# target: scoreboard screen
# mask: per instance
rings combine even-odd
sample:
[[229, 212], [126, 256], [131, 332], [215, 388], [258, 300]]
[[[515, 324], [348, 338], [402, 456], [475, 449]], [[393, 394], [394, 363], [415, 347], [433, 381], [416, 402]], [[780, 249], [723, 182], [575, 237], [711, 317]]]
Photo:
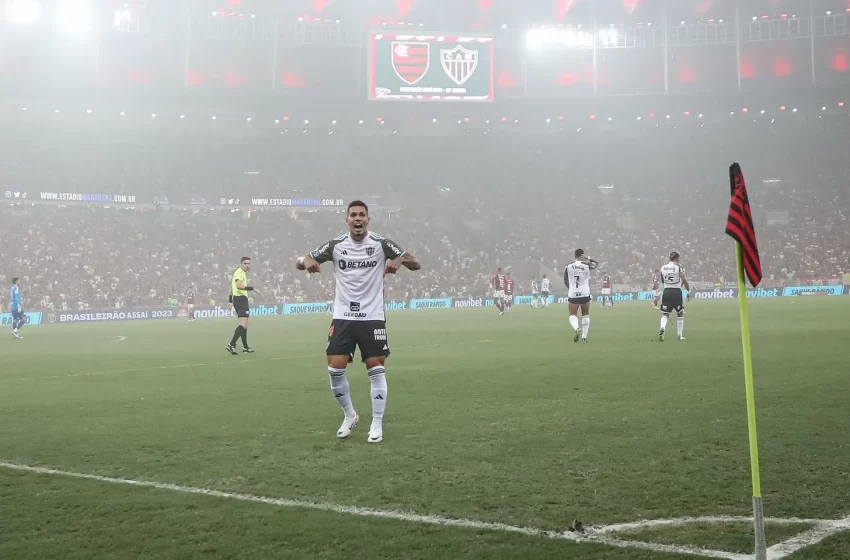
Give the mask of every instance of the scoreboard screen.
[[371, 32], [369, 36], [369, 56], [368, 67], [369, 99], [377, 100], [446, 101], [494, 101], [494, 48], [492, 36], [463, 36], [456, 34], [435, 35], [426, 34], [418, 35]]

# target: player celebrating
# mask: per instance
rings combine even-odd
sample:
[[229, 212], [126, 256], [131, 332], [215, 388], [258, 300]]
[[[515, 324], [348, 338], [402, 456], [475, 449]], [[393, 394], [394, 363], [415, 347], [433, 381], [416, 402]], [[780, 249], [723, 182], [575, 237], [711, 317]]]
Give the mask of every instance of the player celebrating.
[[652, 283], [653, 297], [651, 303], [653, 308], [658, 309], [660, 297], [660, 290], [659, 286], [660, 278], [660, 270], [654, 270], [652, 278]]
[[602, 301], [602, 306], [605, 307], [606, 301], [610, 302], [610, 306], [613, 307], [614, 303], [612, 295], [612, 281], [610, 275], [604, 273], [602, 281], [602, 287], [601, 291], [603, 300]]
[[494, 291], [493, 298], [496, 305], [500, 312], [500, 316], [504, 316], [505, 306], [504, 308], [505, 290], [505, 284], [506, 278], [501, 268], [497, 268], [497, 272], [492, 275], [491, 280], [491, 284]]
[[677, 340], [686, 340], [683, 335], [684, 319], [684, 307], [682, 293], [683, 287], [690, 292], [690, 288], [683, 269], [679, 264], [680, 254], [674, 251], [670, 255], [669, 262], [660, 268], [661, 279], [664, 289], [661, 298], [661, 316], [659, 336], [659, 341], [663, 342], [669, 315], [671, 311], [675, 311], [677, 315]]
[[506, 276], [505, 283], [505, 295], [504, 304], [507, 311], [510, 312], [512, 311], [512, 305], [514, 297], [515, 283], [510, 272], [508, 272]]
[[[590, 287], [590, 271], [598, 266], [597, 262], [584, 254], [584, 250], [578, 248], [575, 252], [576, 261], [566, 266], [564, 273], [564, 282], [568, 290], [569, 318], [570, 324], [574, 331], [574, 343], [580, 340], [587, 343], [590, 323], [590, 304], [591, 300]], [[581, 327], [580, 327], [577, 313], [580, 306], [582, 313]]]
[[16, 339], [20, 339], [24, 338], [19, 335], [19, 331], [26, 323], [26, 316], [23, 311], [22, 304], [22, 297], [18, 281], [20, 280], [16, 277], [12, 279], [12, 284], [10, 288], [10, 308], [12, 316], [12, 334]]
[[333, 318], [328, 337], [326, 350], [331, 391], [344, 411], [344, 420], [337, 433], [337, 438], [346, 439], [360, 420], [353, 406], [346, 374], [346, 365], [352, 361], [355, 349], [359, 346], [362, 360], [366, 365], [371, 384], [372, 420], [367, 441], [375, 444], [383, 440], [382, 425], [387, 395], [385, 360], [390, 355], [384, 310], [384, 274], [395, 274], [402, 265], [412, 271], [421, 269], [418, 260], [391, 241], [368, 231], [369, 218], [367, 204], [358, 200], [348, 204], [346, 221], [350, 232], [330, 241], [297, 261], [296, 268], [318, 274], [321, 263], [332, 262], [336, 287]]
[[548, 307], [549, 303], [550, 281], [544, 273], [541, 282], [541, 292], [540, 296], [542, 307]]

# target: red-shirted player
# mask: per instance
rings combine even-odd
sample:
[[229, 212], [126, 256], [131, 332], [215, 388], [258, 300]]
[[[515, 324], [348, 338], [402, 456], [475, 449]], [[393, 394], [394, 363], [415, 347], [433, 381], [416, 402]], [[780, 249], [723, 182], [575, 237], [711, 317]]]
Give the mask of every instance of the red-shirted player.
[[491, 278], [491, 284], [494, 291], [493, 297], [496, 305], [500, 312], [500, 315], [504, 315], [505, 306], [504, 306], [506, 278], [501, 268], [498, 268], [496, 273], [493, 274]]
[[658, 307], [660, 296], [660, 285], [659, 287], [660, 279], [660, 270], [654, 270], [652, 278], [652, 288], [653, 292], [652, 305], [656, 310]]
[[612, 281], [610, 276], [606, 273], [602, 279], [602, 288], [601, 292], [602, 296], [602, 306], [604, 307], [606, 304], [606, 299], [610, 304], [610, 306], [614, 307], [614, 302], [612, 294]]
[[508, 272], [506, 276], [505, 283], [505, 298], [504, 300], [506, 309], [509, 313], [512, 309], [512, 303], [514, 298], [514, 294], [515, 282], [510, 272]]

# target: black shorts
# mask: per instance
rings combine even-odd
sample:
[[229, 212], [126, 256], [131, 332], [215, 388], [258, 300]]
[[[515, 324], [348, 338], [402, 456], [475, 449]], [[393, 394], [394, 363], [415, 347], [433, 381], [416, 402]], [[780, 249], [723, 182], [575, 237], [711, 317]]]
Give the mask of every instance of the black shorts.
[[584, 297], [568, 298], [568, 302], [571, 304], [582, 305], [589, 304], [592, 298], [590, 296], [586, 296]]
[[363, 321], [358, 321], [339, 319], [334, 319], [329, 330], [326, 354], [330, 356], [349, 355], [352, 362], [356, 346], [360, 349], [361, 358], [363, 362], [370, 358], [390, 356], [390, 351], [388, 345], [386, 322], [381, 320]]
[[249, 317], [249, 301], [247, 296], [233, 296], [233, 304], [234, 310], [238, 317], [242, 318], [245, 317]]
[[541, 291], [541, 295], [544, 299], [548, 299], [549, 295], [549, 292], [547, 291], [543, 291], [542, 293]]
[[661, 311], [664, 313], [669, 313], [673, 312], [680, 313], [684, 308], [682, 290], [677, 288], [667, 288], [663, 290], [661, 298]]
[[23, 319], [27, 318], [26, 317], [25, 313], [22, 311], [18, 312], [12, 312], [12, 316], [13, 320], [17, 321]]

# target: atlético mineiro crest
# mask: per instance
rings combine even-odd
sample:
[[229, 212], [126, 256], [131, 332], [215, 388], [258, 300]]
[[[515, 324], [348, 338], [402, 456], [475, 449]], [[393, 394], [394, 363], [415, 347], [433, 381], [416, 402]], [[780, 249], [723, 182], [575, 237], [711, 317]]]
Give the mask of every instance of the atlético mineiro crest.
[[441, 49], [440, 53], [441, 63], [444, 70], [449, 78], [459, 86], [464, 84], [474, 73], [477, 67], [479, 58], [479, 51], [467, 49], [460, 45], [450, 49]]
[[430, 65], [430, 45], [425, 42], [399, 41], [392, 41], [392, 66], [398, 77], [411, 86], [416, 83], [424, 77], [428, 70]]
[[367, 255], [370, 257], [374, 254], [375, 250], [375, 248], [373, 247], [367, 247], [366, 250]]

